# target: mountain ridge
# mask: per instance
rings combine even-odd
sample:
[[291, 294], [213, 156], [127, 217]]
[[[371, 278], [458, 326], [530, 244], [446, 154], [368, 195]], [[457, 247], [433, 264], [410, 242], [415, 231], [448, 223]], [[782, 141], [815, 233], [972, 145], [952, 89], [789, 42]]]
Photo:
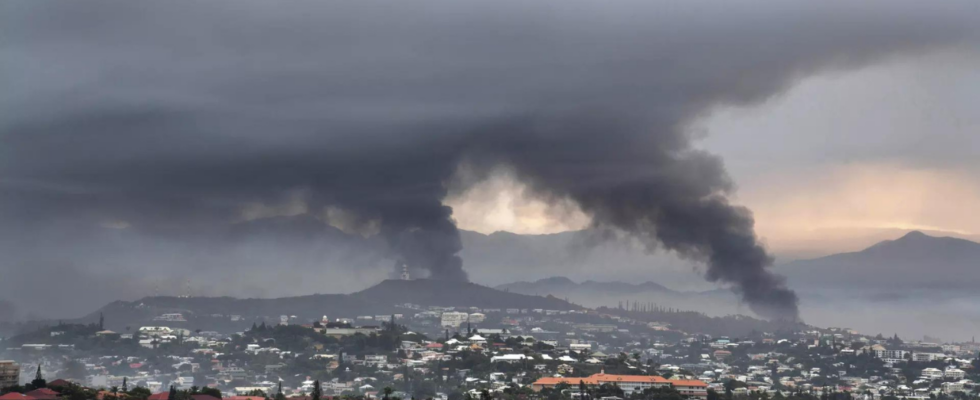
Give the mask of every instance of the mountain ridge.
[[[195, 328], [216, 329], [243, 328], [255, 321], [277, 322], [280, 315], [296, 316], [301, 321], [317, 320], [322, 316], [352, 318], [363, 315], [386, 315], [406, 312], [404, 304], [409, 303], [424, 306], [435, 306], [493, 308], [512, 308], [572, 310], [583, 308], [557, 298], [511, 293], [470, 282], [456, 282], [426, 279], [400, 280], [388, 279], [366, 289], [350, 294], [318, 294], [273, 298], [238, 298], [229, 296], [203, 297], [150, 296], [133, 301], [114, 301], [83, 317], [72, 321], [90, 323], [104, 316], [111, 329], [121, 329], [135, 325], [153, 324], [153, 318], [165, 313], [182, 313]], [[236, 325], [228, 322], [232, 315], [243, 316]]]
[[623, 293], [632, 293], [646, 291], [660, 291], [677, 293], [681, 293], [658, 283], [648, 281], [641, 283], [632, 283], [617, 281], [606, 281], [586, 280], [578, 283], [564, 276], [555, 276], [532, 281], [519, 281], [495, 286], [495, 288], [502, 290], [516, 290], [520, 293], [525, 293], [520, 290], [533, 290], [536, 288], [546, 286], [566, 286], [608, 291], [617, 290]]
[[912, 231], [896, 239], [882, 241], [856, 252], [840, 253], [812, 259], [789, 262], [778, 267], [777, 272], [786, 275], [792, 286], [806, 289], [826, 285], [838, 285], [851, 288], [856, 281], [867, 287], [880, 287], [901, 290], [914, 290], [924, 288], [966, 289], [973, 287], [980, 277], [980, 244], [969, 240], [946, 236], [942, 237], [931, 236], [919, 231]]

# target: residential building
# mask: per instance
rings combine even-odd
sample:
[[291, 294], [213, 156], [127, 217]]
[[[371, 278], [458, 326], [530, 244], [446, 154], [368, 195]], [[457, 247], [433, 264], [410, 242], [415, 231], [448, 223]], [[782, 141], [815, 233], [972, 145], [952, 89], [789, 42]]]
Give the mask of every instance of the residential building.
[[473, 313], [469, 315], [469, 322], [476, 324], [484, 322], [486, 318], [486, 315], [481, 313]]
[[0, 360], [0, 388], [18, 385], [19, 384], [20, 366], [13, 361], [5, 360]]
[[943, 371], [936, 368], [926, 368], [921, 371], [921, 376], [923, 379], [934, 380], [943, 378]]
[[154, 321], [161, 321], [182, 322], [186, 322], [185, 317], [180, 313], [166, 313], [153, 318]]
[[909, 351], [905, 350], [891, 350], [884, 348], [880, 346], [875, 346], [874, 351], [876, 357], [883, 359], [900, 360], [904, 360]]
[[914, 352], [912, 356], [912, 361], [919, 362], [928, 362], [936, 360], [940, 360], [945, 358], [945, 354], [939, 353]]
[[162, 336], [166, 335], [170, 335], [174, 332], [170, 327], [156, 326], [158, 327], [150, 326], [139, 327], [139, 333], [148, 337]]
[[965, 378], [965, 371], [954, 367], [948, 367], [944, 373], [944, 377], [959, 380]]
[[29, 398], [37, 400], [57, 400], [61, 394], [49, 388], [41, 388], [26, 392], [25, 395]]
[[[581, 381], [586, 385], [600, 386], [607, 383], [616, 385], [623, 390], [626, 394], [630, 394], [634, 392], [641, 392], [645, 389], [653, 387], [664, 387], [672, 385], [670, 381], [660, 376], [618, 375], [599, 373], [583, 378], [545, 377], [539, 379], [532, 384], [532, 390], [537, 391], [563, 383], [576, 387]], [[690, 381], [679, 381], [686, 385]], [[705, 383], [704, 389], [706, 397], [706, 390], [707, 386]]]
[[703, 399], [701, 400], [707, 399], [707, 390], [708, 386], [705, 382], [698, 380], [670, 380], [670, 384], [683, 396], [688, 398]]
[[449, 327], [458, 328], [462, 324], [468, 320], [470, 314], [463, 312], [443, 312], [441, 316], [441, 320], [440, 324], [444, 327]]
[[944, 393], [963, 392], [964, 390], [964, 384], [960, 382], [944, 382], [942, 385], [942, 390]]

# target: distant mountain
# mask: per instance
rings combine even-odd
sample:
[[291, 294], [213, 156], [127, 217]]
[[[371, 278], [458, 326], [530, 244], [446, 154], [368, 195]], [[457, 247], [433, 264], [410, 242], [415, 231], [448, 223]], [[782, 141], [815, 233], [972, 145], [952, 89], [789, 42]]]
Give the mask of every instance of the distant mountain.
[[[425, 306], [452, 306], [457, 307], [546, 309], [569, 310], [582, 308], [557, 298], [509, 293], [472, 283], [419, 279], [415, 280], [386, 280], [365, 290], [350, 294], [323, 294], [267, 299], [242, 299], [230, 297], [149, 297], [134, 301], [116, 301], [76, 321], [90, 323], [98, 320], [100, 314], [104, 315], [110, 329], [123, 329], [127, 327], [154, 324], [153, 318], [166, 313], [182, 313], [188, 321], [185, 325], [193, 328], [226, 330], [231, 329], [241, 329], [257, 321], [277, 322], [281, 315], [296, 316], [298, 321], [307, 322], [325, 315], [334, 318], [344, 317], [353, 318], [362, 315], [387, 315], [407, 311], [397, 306], [409, 303]], [[230, 323], [232, 315], [243, 317], [236, 323]]]
[[588, 280], [581, 283], [577, 283], [566, 277], [550, 277], [531, 282], [522, 281], [495, 286], [497, 289], [519, 293], [543, 295], [555, 295], [570, 291], [586, 291], [611, 294], [628, 294], [648, 292], [661, 292], [678, 293], [660, 284], [650, 281], [637, 284], [621, 282], [601, 282]]
[[511, 293], [473, 283], [419, 279], [417, 280], [388, 280], [350, 296], [366, 302], [378, 302], [386, 304], [399, 304], [410, 303], [423, 305], [463, 306], [485, 308], [516, 308], [568, 310], [582, 308], [557, 298]]
[[539, 235], [496, 232], [489, 234], [467, 231], [460, 231], [463, 248], [460, 254], [464, 261], [464, 268], [469, 272], [471, 280], [496, 286], [520, 280], [530, 281], [557, 276], [568, 276], [578, 281], [589, 280], [600, 282], [616, 280], [627, 282], [639, 282], [654, 281], [658, 284], [674, 289], [680, 288], [689, 289], [709, 287], [692, 267], [694, 262], [683, 260], [668, 251], [651, 251], [637, 239], [591, 230], [583, 230]]
[[806, 290], [827, 287], [858, 290], [885, 289], [900, 291], [937, 289], [948, 290], [975, 290], [980, 278], [980, 243], [949, 237], [934, 237], [914, 230], [898, 239], [883, 241], [858, 252], [838, 254], [811, 260], [795, 261], [779, 267], [778, 272], [787, 276], [792, 287]]
[[592, 307], [617, 307], [621, 304], [627, 304], [635, 302], [646, 305], [654, 305], [701, 312], [711, 315], [750, 314], [748, 310], [741, 308], [731, 292], [727, 290], [715, 290], [704, 292], [688, 292], [676, 291], [654, 282], [635, 283], [617, 282], [601, 282], [590, 280], [577, 283], [566, 277], [551, 277], [529, 282], [523, 281], [499, 285], [497, 289], [515, 293], [544, 296], [548, 295], [566, 299], [570, 301]]

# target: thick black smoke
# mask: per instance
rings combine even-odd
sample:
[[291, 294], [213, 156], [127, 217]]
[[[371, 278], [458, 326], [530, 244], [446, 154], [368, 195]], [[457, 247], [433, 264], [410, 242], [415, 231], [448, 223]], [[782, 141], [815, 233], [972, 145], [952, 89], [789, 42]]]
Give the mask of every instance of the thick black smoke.
[[[448, 183], [462, 164], [480, 173], [508, 167], [540, 197], [571, 200], [593, 216], [596, 226], [618, 229], [707, 264], [706, 278], [728, 284], [761, 316], [797, 318], [796, 297], [767, 267], [772, 261], [755, 237], [751, 213], [727, 202], [732, 187], [719, 160], [692, 147], [688, 123], [717, 106], [755, 104], [783, 91], [798, 79], [821, 70], [857, 67], [885, 57], [975, 41], [978, 18], [973, 1], [926, 4], [920, 2], [808, 3], [537, 2], [499, 1], [476, 4], [452, 1], [378, 3], [146, 3], [4, 2], [0, 7], [0, 45], [3, 89], [0, 128], [0, 221], [8, 255], [2, 268], [17, 275], [47, 250], [34, 238], [71, 229], [118, 229], [126, 234], [173, 238], [192, 232], [205, 238], [218, 226], [283, 215], [303, 215], [353, 233], [381, 238], [384, 256], [434, 278], [464, 280], [459, 237], [450, 208], [443, 205]], [[71, 263], [83, 269], [101, 262], [100, 254], [70, 254]]]
[[730, 285], [755, 312], [763, 316], [794, 319], [798, 317], [796, 295], [784, 285], [783, 280], [769, 271], [772, 259], [757, 241], [751, 214], [747, 209], [731, 205], [723, 195], [732, 188], [717, 157], [692, 149], [682, 129], [670, 126], [658, 126], [658, 119], [616, 114], [606, 115], [596, 109], [573, 115], [558, 115], [493, 128], [497, 133], [477, 139], [467, 159], [471, 168], [486, 170], [502, 165], [511, 169], [538, 194], [551, 198], [571, 199], [593, 218], [593, 223], [601, 228], [613, 228], [643, 239], [651, 250], [660, 245], [679, 254], [706, 263], [706, 278]]

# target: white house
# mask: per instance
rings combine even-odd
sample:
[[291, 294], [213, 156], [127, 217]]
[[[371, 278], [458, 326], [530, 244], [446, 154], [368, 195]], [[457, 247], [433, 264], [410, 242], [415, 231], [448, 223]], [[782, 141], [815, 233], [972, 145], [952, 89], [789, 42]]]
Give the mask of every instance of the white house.
[[953, 367], [948, 367], [944, 373], [944, 378], [950, 378], [958, 380], [965, 378], [965, 373], [963, 370]]
[[440, 325], [444, 327], [450, 327], [457, 328], [463, 323], [468, 321], [469, 314], [462, 312], [444, 312], [441, 316], [441, 321]]
[[925, 379], [931, 380], [942, 379], [944, 375], [942, 371], [936, 368], [926, 368], [922, 370], [921, 377]]
[[959, 382], [944, 382], [942, 385], [942, 391], [946, 393], [960, 392], [964, 392], [964, 384]]
[[495, 356], [491, 358], [491, 363], [504, 362], [513, 363], [522, 361], [528, 357], [523, 354], [507, 354], [505, 355]]

